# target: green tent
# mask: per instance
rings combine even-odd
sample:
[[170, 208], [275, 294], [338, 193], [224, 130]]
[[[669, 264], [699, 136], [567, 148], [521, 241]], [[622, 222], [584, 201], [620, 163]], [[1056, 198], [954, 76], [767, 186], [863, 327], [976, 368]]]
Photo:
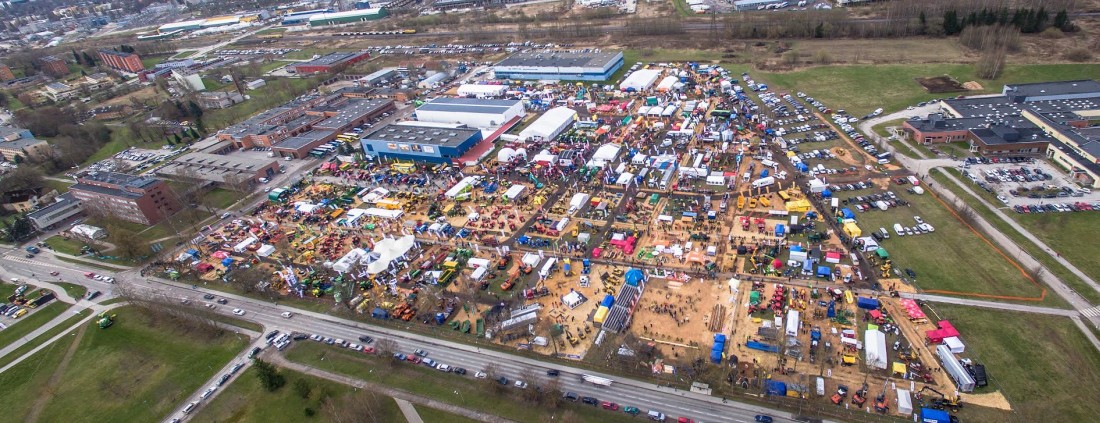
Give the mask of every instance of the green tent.
[[888, 253], [885, 249], [880, 247], [881, 248], [876, 249], [875, 253], [879, 258], [883, 259], [887, 259], [889, 258], [889, 254]]
[[750, 304], [755, 305], [760, 304], [761, 300], [761, 293], [758, 291], [752, 291], [750, 294]]

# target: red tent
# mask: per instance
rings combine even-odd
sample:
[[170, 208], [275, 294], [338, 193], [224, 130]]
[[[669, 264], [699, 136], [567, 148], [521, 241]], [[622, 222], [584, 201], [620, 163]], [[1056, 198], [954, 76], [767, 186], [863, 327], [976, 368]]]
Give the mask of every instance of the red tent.
[[953, 327], [950, 322], [946, 320], [942, 320], [937, 323], [939, 329], [927, 331], [926, 334], [931, 343], [938, 344], [942, 342], [944, 338], [950, 337], [959, 336], [959, 332]]

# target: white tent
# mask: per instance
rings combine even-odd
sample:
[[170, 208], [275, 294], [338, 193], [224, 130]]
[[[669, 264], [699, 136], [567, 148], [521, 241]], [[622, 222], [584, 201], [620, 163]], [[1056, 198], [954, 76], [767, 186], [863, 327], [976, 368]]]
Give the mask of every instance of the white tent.
[[588, 193], [577, 193], [572, 196], [569, 203], [569, 210], [578, 210], [584, 206], [588, 202], [591, 197]]
[[813, 193], [820, 193], [824, 191], [826, 187], [825, 182], [820, 179], [816, 178], [809, 182], [810, 191]]
[[250, 236], [236, 245], [233, 250], [238, 253], [244, 252], [249, 246], [258, 241], [256, 238]]
[[497, 161], [502, 162], [510, 162], [514, 158], [515, 158], [517, 154], [515, 150], [511, 148], [505, 147], [498, 151], [497, 157]]
[[474, 176], [467, 176], [450, 188], [445, 194], [446, 197], [452, 199], [465, 192], [480, 181], [481, 177], [476, 175]]
[[367, 268], [368, 274], [377, 274], [387, 269], [391, 262], [404, 256], [415, 244], [415, 237], [412, 235], [406, 235], [400, 238], [386, 238], [376, 243], [372, 253], [377, 255], [377, 259], [368, 264]]
[[675, 83], [679, 81], [677, 77], [673, 76], [667, 76], [658, 84], [656, 89], [659, 91], [667, 91], [671, 89]]
[[373, 203], [386, 197], [387, 197], [390, 191], [384, 188], [380, 187], [376, 187], [362, 197], [362, 200], [367, 203]]
[[649, 69], [642, 69], [632, 73], [620, 84], [619, 88], [624, 91], [631, 89], [641, 91], [648, 89], [654, 84], [661, 73], [661, 70]]
[[102, 228], [85, 224], [79, 224], [74, 226], [70, 229], [70, 233], [91, 239], [99, 239], [108, 237], [107, 231]]
[[909, 415], [913, 413], [913, 406], [910, 391], [904, 389], [898, 388], [896, 389], [897, 395], [897, 413], [901, 415]]
[[947, 337], [943, 339], [943, 344], [948, 346], [951, 352], [955, 354], [960, 354], [965, 352], [965, 346], [958, 337]]
[[487, 267], [477, 267], [471, 274], [471, 278], [476, 281], [479, 281], [486, 275], [487, 271]]
[[618, 177], [615, 184], [622, 185], [629, 185], [633, 180], [635, 174], [628, 172], [622, 172]]
[[621, 150], [621, 146], [617, 144], [604, 144], [597, 149], [593, 155], [591, 160], [586, 164], [590, 167], [604, 167], [609, 163], [617, 159]]
[[368, 252], [361, 248], [356, 248], [347, 253], [333, 264], [332, 268], [337, 271], [342, 273], [350, 271], [352, 267], [353, 267], [357, 264], [365, 261], [368, 254]]
[[567, 128], [572, 125], [577, 118], [577, 112], [567, 107], [556, 107], [549, 110], [529, 126], [520, 132], [519, 137], [521, 141], [536, 140], [551, 140]]
[[378, 208], [369, 208], [365, 210], [365, 214], [369, 216], [382, 218], [387, 219], [396, 219], [401, 217], [405, 213], [401, 210], [393, 210]]
[[461, 84], [457, 90], [457, 95], [465, 97], [471, 96], [480, 97], [492, 97], [501, 96], [507, 91], [507, 86], [503, 85], [464, 84]]
[[514, 201], [523, 197], [524, 194], [527, 187], [524, 185], [512, 185], [502, 196], [510, 201]]
[[261, 257], [267, 257], [274, 253], [277, 249], [272, 245], [268, 244], [264, 244], [257, 250], [257, 254]]
[[295, 202], [295, 210], [299, 212], [308, 214], [312, 213], [322, 207], [316, 204], [312, 204], [307, 202]]
[[586, 298], [577, 291], [571, 291], [562, 297], [562, 303], [572, 309], [578, 306], [586, 301]]
[[798, 310], [792, 310], [787, 313], [786, 318], [785, 327], [787, 336], [797, 336], [799, 331], [800, 323], [800, 316]]
[[346, 226], [352, 227], [356, 225], [357, 221], [367, 214], [367, 209], [354, 208], [349, 210], [348, 210], [345, 216], [343, 224]]
[[886, 339], [884, 333], [877, 330], [867, 330], [865, 333], [865, 362], [870, 368], [887, 369], [887, 364]]

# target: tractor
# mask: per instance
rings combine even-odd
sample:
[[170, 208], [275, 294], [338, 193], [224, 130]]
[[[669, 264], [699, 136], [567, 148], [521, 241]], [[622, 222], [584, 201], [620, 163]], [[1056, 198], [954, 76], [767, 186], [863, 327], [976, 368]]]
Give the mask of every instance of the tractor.
[[862, 387], [854, 393], [851, 402], [854, 406], [861, 407], [865, 404], [868, 386], [865, 382]]
[[847, 395], [849, 388], [845, 385], [839, 385], [835, 394], [831, 398], [831, 400], [834, 404], [839, 405], [843, 402]]

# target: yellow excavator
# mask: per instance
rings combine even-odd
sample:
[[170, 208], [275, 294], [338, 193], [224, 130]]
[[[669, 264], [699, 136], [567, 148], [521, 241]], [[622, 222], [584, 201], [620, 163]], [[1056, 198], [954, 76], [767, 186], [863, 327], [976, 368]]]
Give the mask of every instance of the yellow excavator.
[[892, 267], [892, 261], [888, 259], [880, 266], [881, 274], [881, 278], [889, 278], [891, 273]]

